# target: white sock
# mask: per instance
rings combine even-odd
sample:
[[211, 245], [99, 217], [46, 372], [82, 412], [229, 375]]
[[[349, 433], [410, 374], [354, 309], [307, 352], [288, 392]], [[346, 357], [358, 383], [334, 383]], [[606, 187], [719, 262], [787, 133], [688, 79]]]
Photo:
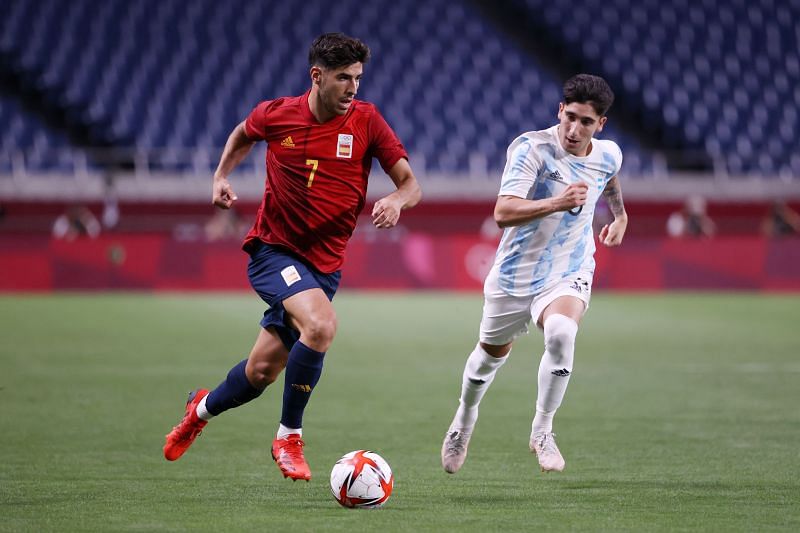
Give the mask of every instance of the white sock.
[[199, 418], [203, 420], [207, 421], [215, 416], [208, 411], [206, 407], [206, 399], [208, 398], [208, 394], [201, 399], [201, 400], [196, 407], [196, 413]]
[[291, 434], [299, 434], [302, 438], [302, 428], [289, 428], [283, 425], [284, 424], [279, 424], [279, 428], [276, 437], [279, 439], [283, 439], [287, 438]]
[[536, 412], [532, 425], [532, 433], [552, 433], [553, 418], [563, 399], [573, 367], [575, 340], [578, 329], [577, 323], [569, 317], [559, 314], [553, 314], [548, 317], [544, 324], [545, 351], [540, 364], [538, 375], [538, 388], [536, 408]]
[[478, 407], [480, 402], [493, 380], [497, 371], [507, 360], [510, 353], [503, 357], [497, 358], [490, 355], [478, 344], [468, 358], [465, 367], [462, 377], [462, 387], [459, 406], [450, 428], [471, 431], [475, 424], [478, 417]]

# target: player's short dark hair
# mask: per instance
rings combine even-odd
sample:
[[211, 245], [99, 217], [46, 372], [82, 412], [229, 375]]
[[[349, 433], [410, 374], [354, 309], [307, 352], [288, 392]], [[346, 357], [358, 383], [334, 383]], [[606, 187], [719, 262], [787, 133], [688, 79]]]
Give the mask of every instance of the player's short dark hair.
[[569, 104], [574, 102], [590, 104], [599, 116], [604, 116], [614, 101], [614, 94], [607, 82], [601, 77], [588, 74], [577, 74], [566, 81], [563, 87], [564, 104]]
[[358, 62], [365, 63], [370, 59], [370, 48], [360, 40], [341, 33], [325, 33], [316, 38], [312, 44], [309, 53], [309, 60], [310, 66], [320, 66], [329, 69], [338, 69]]

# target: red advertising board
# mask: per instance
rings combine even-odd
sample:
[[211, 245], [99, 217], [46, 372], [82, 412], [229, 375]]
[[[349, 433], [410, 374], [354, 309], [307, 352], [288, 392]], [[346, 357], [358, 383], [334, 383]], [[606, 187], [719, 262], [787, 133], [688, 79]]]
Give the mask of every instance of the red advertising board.
[[[217, 243], [178, 240], [165, 234], [107, 234], [94, 239], [80, 239], [68, 242], [37, 235], [0, 235], [0, 291], [107, 290], [249, 290], [246, 272], [247, 256], [236, 241]], [[598, 245], [595, 288], [615, 290], [800, 290], [800, 238], [769, 239], [754, 237], [721, 237], [703, 240], [676, 240], [664, 238], [627, 238], [622, 247], [611, 249]], [[350, 244], [343, 274], [342, 289], [405, 289], [480, 290], [483, 278], [494, 257], [496, 241], [473, 234], [437, 234], [409, 232], [399, 237], [389, 232], [373, 232], [355, 236]]]

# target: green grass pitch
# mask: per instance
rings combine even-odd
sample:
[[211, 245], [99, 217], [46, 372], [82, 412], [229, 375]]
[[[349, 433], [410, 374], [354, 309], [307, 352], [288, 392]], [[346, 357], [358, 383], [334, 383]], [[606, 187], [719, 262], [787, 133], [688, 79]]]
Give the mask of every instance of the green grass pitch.
[[[555, 428], [568, 467], [562, 474], [542, 474], [527, 447], [542, 340], [538, 330], [520, 340], [486, 396], [465, 467], [453, 477], [443, 472], [439, 460], [441, 440], [456, 406], [464, 360], [475, 343], [482, 302], [480, 294], [343, 293], [336, 298], [340, 329], [305, 417], [306, 452], [314, 477], [310, 483], [283, 480], [268, 453], [279, 416], [282, 379], [255, 402], [216, 418], [182, 459], [170, 464], [161, 457], [164, 434], [181, 418], [186, 392], [198, 386], [214, 387], [248, 351], [256, 335], [262, 304], [251, 294], [172, 295], [112, 294], [5, 295], [0, 301], [0, 531], [541, 531], [550, 530], [619, 531], [800, 531], [800, 298], [796, 295], [715, 294], [620, 295], [596, 294], [578, 337], [574, 374]], [[341, 509], [331, 497], [327, 481], [332, 464], [344, 453], [361, 447], [377, 451], [391, 463], [396, 477], [394, 493], [385, 508], [373, 511]]]

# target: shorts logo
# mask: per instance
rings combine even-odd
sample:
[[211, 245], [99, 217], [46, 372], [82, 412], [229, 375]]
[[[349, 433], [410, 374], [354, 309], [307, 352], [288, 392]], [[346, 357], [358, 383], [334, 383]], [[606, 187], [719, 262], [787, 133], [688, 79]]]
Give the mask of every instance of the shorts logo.
[[588, 294], [589, 290], [589, 283], [581, 278], [577, 278], [572, 284], [570, 288], [580, 293], [584, 292], [584, 289]]
[[338, 134], [337, 151], [337, 158], [351, 158], [352, 154], [353, 139], [353, 135], [349, 134]]
[[290, 265], [281, 271], [281, 275], [288, 287], [301, 279], [301, 277], [294, 265]]

